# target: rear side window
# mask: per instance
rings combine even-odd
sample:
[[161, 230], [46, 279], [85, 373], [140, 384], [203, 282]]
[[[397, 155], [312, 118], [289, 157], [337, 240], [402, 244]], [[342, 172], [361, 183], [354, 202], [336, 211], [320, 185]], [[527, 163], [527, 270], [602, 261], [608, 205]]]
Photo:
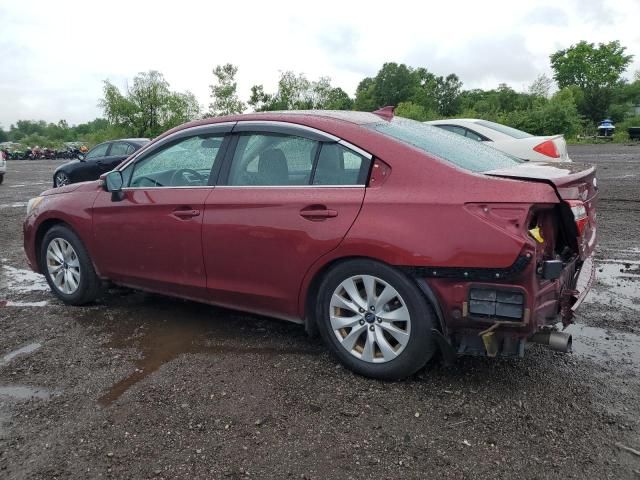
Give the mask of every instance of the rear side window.
[[493, 122], [482, 120], [478, 120], [480, 121], [474, 122], [477, 124], [512, 137], [518, 139], [528, 138], [534, 136], [526, 132], [504, 125]]
[[314, 161], [319, 145], [316, 141], [296, 136], [272, 134], [244, 134], [239, 137], [232, 162], [229, 176], [228, 185], [237, 186], [272, 186], [305, 185], [309, 184]]
[[471, 130], [467, 129], [466, 130], [466, 137], [476, 141], [485, 141], [488, 139]]
[[434, 125], [440, 128], [462, 136], [465, 136], [465, 128], [459, 126], [451, 125]]
[[117, 142], [113, 144], [112, 145], [110, 153], [110, 156], [122, 156], [127, 155], [127, 153], [129, 145], [123, 142]]
[[486, 145], [456, 134], [451, 133], [436, 127], [400, 117], [394, 117], [391, 121], [371, 124], [365, 126], [406, 144], [467, 170], [475, 172], [483, 172], [503, 168], [508, 168], [520, 164], [520, 161]]
[[337, 143], [327, 143], [322, 145], [313, 179], [313, 185], [365, 185], [370, 163], [369, 159], [350, 150]]

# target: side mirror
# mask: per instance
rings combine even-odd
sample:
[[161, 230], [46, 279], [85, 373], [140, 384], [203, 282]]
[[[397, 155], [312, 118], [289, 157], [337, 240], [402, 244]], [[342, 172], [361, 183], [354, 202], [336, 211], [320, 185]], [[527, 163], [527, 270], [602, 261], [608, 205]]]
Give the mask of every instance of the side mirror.
[[78, 153], [77, 155], [77, 159], [81, 161], [84, 161], [85, 159], [85, 154], [81, 153]]
[[123, 198], [123, 194], [122, 190], [123, 184], [123, 180], [122, 173], [117, 170], [109, 172], [104, 176], [103, 185], [105, 190], [112, 193], [112, 201], [121, 201]]

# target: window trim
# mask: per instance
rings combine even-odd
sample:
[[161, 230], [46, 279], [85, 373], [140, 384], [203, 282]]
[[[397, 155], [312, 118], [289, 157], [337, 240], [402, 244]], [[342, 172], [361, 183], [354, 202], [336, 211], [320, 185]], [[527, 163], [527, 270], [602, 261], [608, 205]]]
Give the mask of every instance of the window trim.
[[338, 142], [340, 138], [309, 126], [281, 121], [260, 121], [249, 120], [245, 121], [240, 121], [232, 128], [232, 133], [243, 133], [247, 132], [260, 133], [268, 133], [295, 136], [300, 137], [319, 142]]
[[122, 171], [133, 163], [141, 161], [149, 155], [151, 155], [158, 149], [168, 143], [183, 137], [190, 137], [198, 134], [211, 133], [216, 133], [220, 132], [226, 134], [230, 133], [233, 127], [238, 122], [222, 122], [213, 124], [200, 125], [183, 129], [168, 135], [155, 142], [148, 143], [130, 155], [126, 162], [122, 163], [116, 170]]

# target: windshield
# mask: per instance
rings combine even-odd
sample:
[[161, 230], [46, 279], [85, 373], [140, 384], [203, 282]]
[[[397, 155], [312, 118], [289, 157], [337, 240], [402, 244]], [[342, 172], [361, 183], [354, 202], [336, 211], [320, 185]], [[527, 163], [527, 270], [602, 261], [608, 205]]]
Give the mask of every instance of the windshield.
[[501, 168], [508, 168], [520, 164], [521, 161], [507, 155], [481, 143], [442, 129], [419, 122], [395, 116], [391, 121], [365, 125], [366, 127], [377, 131], [451, 163], [461, 168], [475, 172], [483, 172]]
[[484, 120], [480, 120], [474, 123], [512, 137], [518, 139], [528, 138], [534, 136], [526, 132], [504, 125]]

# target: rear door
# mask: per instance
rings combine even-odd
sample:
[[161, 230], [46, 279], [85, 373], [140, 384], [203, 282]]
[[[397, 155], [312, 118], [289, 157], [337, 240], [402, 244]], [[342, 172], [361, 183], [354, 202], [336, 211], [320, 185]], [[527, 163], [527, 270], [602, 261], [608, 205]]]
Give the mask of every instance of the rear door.
[[338, 246], [357, 217], [363, 201], [371, 157], [364, 152], [354, 150], [338, 143], [336, 138], [296, 126], [284, 127], [278, 122], [247, 122], [236, 127], [218, 186], [206, 200], [203, 229], [204, 255], [208, 289], [218, 304], [296, 320], [298, 295], [303, 276], [315, 260]]
[[206, 298], [206, 280], [203, 262], [202, 237], [202, 223], [205, 198], [212, 192], [222, 156], [225, 134], [231, 130], [233, 124], [219, 124], [210, 126], [187, 129], [164, 139], [121, 170], [125, 186], [122, 199], [114, 201], [110, 192], [99, 192], [93, 207], [95, 259], [102, 274], [119, 283], [195, 299]]

